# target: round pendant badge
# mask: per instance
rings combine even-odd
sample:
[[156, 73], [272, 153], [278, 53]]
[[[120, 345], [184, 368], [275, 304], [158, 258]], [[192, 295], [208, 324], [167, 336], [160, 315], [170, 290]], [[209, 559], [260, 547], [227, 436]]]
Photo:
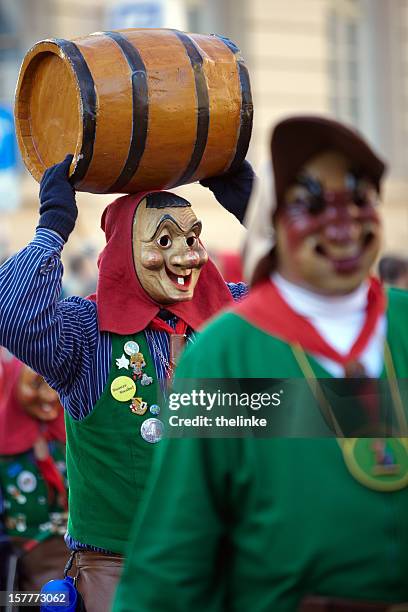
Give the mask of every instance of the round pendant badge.
[[153, 444], [159, 442], [163, 438], [164, 432], [164, 425], [162, 421], [156, 418], [147, 418], [142, 424], [140, 429], [141, 435], [145, 441]]
[[396, 438], [354, 438], [342, 440], [342, 449], [345, 462], [348, 469], [355, 479], [365, 486], [376, 491], [389, 492], [400, 490], [408, 485], [408, 444], [406, 439]]

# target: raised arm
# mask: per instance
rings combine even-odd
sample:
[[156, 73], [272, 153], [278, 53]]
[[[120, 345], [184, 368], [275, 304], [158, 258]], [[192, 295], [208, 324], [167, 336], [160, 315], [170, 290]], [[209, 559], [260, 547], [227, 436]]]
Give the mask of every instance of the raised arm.
[[21, 360], [41, 374], [58, 391], [66, 392], [82, 362], [90, 355], [96, 342], [97, 324], [94, 304], [81, 298], [73, 298], [59, 302], [63, 269], [60, 257], [63, 246], [74, 227], [77, 215], [74, 191], [67, 178], [72, 156], [67, 156], [63, 162], [45, 171], [40, 188], [40, 217], [34, 240], [29, 245], [5, 262], [0, 269], [0, 344], [6, 347]]

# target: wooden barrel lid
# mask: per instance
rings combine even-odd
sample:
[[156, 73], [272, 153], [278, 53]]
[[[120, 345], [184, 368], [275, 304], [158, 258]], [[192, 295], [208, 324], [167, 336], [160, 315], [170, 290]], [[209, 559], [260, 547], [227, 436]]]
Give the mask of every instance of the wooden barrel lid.
[[[54, 40], [40, 42], [28, 52], [21, 67], [16, 93], [16, 104], [15, 111], [17, 140], [26, 166], [36, 180], [40, 181], [45, 169], [65, 157], [67, 150], [74, 152], [76, 158], [80, 155], [83, 133], [80, 89], [75, 71], [67, 60], [63, 49]], [[45, 109], [47, 113], [47, 122], [43, 122]], [[73, 160], [71, 174], [76, 164]]]

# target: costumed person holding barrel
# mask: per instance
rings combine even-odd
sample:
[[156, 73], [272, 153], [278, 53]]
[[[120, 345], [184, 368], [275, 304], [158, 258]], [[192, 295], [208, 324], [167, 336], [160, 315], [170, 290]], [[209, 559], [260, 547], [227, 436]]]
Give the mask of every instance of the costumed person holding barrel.
[[12, 356], [4, 361], [7, 379], [3, 382], [5, 392], [0, 409], [0, 494], [3, 499], [3, 522], [11, 547], [8, 556], [7, 582], [11, 588], [27, 591], [38, 591], [45, 582], [55, 577], [68, 560], [69, 555], [64, 540], [67, 522], [67, 491], [65, 453], [65, 431], [63, 411], [56, 392], [49, 387], [41, 377]]
[[[83, 41], [47, 41], [36, 46], [25, 59], [17, 88], [16, 117], [18, 139], [30, 170], [39, 179], [47, 161], [75, 149], [75, 156], [49, 168], [42, 177], [40, 192], [40, 219], [34, 240], [0, 269], [0, 342], [43, 375], [59, 393], [66, 413], [68, 475], [70, 487], [67, 545], [75, 552], [79, 588], [88, 612], [108, 611], [121, 570], [130, 528], [147, 483], [151, 460], [162, 435], [160, 392], [173, 372], [177, 355], [206, 320], [247, 293], [244, 283], [226, 285], [200, 241], [201, 223], [187, 200], [162, 188], [199, 180], [213, 191], [220, 203], [242, 221], [255, 175], [245, 157], [251, 132], [252, 110], [247, 72], [235, 46], [225, 39], [167, 31], [132, 30], [125, 32], [98, 33]], [[107, 243], [99, 258], [99, 275], [96, 295], [86, 299], [75, 297], [58, 302], [62, 273], [60, 253], [75, 225], [77, 211], [73, 186], [77, 189], [97, 192], [130, 193], [109, 204], [101, 220]], [[70, 90], [73, 81], [65, 81], [66, 97], [40, 85], [49, 75], [50, 64], [62, 78], [67, 70], [79, 86]], [[52, 129], [33, 132], [34, 121], [26, 125], [27, 112], [39, 117], [46, 111]], [[72, 140], [69, 130], [80, 107], [83, 114], [81, 138]], [[54, 130], [66, 110], [69, 119], [61, 130]], [[110, 52], [114, 60], [107, 67], [100, 59]], [[69, 135], [62, 151], [60, 134]], [[76, 97], [82, 97], [77, 109]]]
[[[134, 528], [132, 543], [114, 607], [114, 612], [183, 612], [190, 610], [273, 612], [362, 611], [382, 612], [401, 608], [390, 603], [408, 602], [408, 455], [406, 438], [344, 438], [337, 428], [331, 438], [297, 439], [257, 437], [256, 433], [233, 439], [193, 438], [164, 440], [156, 456], [143, 509]], [[181, 381], [220, 378], [243, 379], [287, 379], [295, 385], [305, 381], [298, 413], [304, 408], [309, 385], [315, 390], [320, 380], [355, 376], [387, 379], [394, 396], [387, 412], [395, 411], [407, 427], [397, 379], [408, 376], [408, 292], [391, 289], [386, 297], [377, 279], [368, 276], [380, 246], [380, 224], [377, 207], [384, 165], [359, 134], [335, 121], [317, 117], [293, 117], [279, 123], [272, 134], [271, 149], [273, 169], [249, 206], [248, 230], [244, 255], [247, 276], [254, 288], [247, 299], [209, 324], [192, 347], [184, 352], [175, 375]]]

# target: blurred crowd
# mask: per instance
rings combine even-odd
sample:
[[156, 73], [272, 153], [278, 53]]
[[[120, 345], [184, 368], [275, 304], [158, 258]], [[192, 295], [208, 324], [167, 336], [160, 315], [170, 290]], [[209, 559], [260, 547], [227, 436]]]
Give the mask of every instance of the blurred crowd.
[[[97, 250], [91, 243], [85, 245], [80, 249], [70, 253], [67, 262], [63, 283], [61, 298], [74, 295], [85, 297], [95, 293], [97, 282]], [[408, 289], [408, 258], [403, 255], [386, 254], [378, 261], [377, 273], [382, 282], [387, 285], [404, 289]], [[236, 252], [211, 252], [212, 257], [226, 282], [237, 283], [243, 281], [243, 270], [240, 254]], [[10, 248], [5, 236], [0, 236], [0, 266], [11, 255]]]

